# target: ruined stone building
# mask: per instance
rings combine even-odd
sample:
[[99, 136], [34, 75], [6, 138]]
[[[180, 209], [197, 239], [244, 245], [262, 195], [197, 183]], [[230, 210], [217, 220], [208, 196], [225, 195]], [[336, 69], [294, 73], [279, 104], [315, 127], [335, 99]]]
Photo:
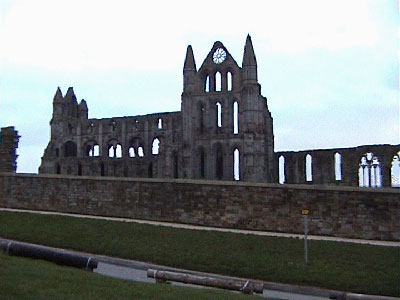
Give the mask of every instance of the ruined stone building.
[[89, 119], [87, 103], [83, 99], [79, 104], [72, 88], [70, 87], [64, 97], [58, 88], [53, 100], [53, 113], [51, 121], [51, 138], [43, 156], [39, 172], [44, 173], [98, 176], [181, 178], [220, 180], [236, 180], [256, 182], [305, 183], [363, 186], [392, 186], [397, 175], [393, 175], [393, 165], [399, 166], [399, 145], [376, 145], [348, 148], [274, 153], [273, 121], [266, 98], [262, 96], [257, 74], [257, 62], [250, 35], [245, 44], [242, 65], [238, 64], [221, 42], [215, 42], [201, 66], [197, 69], [192, 49], [188, 45], [183, 70], [183, 91], [181, 97], [181, 111], [135, 116], [98, 119]]
[[18, 154], [17, 156], [16, 150], [18, 146], [19, 140], [18, 132], [12, 127], [5, 127], [0, 129], [0, 172], [15, 172], [17, 168], [17, 160]]

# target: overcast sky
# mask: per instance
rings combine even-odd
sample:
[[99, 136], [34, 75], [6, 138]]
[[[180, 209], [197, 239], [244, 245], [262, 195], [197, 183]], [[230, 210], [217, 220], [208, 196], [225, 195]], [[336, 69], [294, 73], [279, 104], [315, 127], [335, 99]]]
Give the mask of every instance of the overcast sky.
[[59, 85], [64, 95], [69, 87], [73, 86], [78, 99], [86, 99], [90, 118], [114, 117], [180, 110], [180, 97], [182, 90], [182, 71], [187, 45], [192, 45], [198, 69], [215, 41], [220, 40], [241, 66], [246, 35], [251, 34], [258, 64], [259, 81], [274, 119], [275, 151], [358, 146], [366, 144], [399, 144], [399, 9], [397, 0], [359, 0], [245, 1], [114, 1], [0, 0], [0, 127], [15, 126], [21, 136], [18, 152], [18, 172], [37, 172], [43, 152], [49, 140], [52, 99]]

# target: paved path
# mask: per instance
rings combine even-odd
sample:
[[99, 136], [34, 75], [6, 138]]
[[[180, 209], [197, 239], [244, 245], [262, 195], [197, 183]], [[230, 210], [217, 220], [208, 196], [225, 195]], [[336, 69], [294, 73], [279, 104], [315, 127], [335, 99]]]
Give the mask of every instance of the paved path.
[[[275, 232], [259, 231], [235, 229], [213, 227], [201, 226], [186, 224], [165, 222], [135, 219], [112, 217], [104, 217], [100, 216], [76, 214], [56, 212], [31, 210], [3, 208], [0, 207], [0, 211], [21, 212], [35, 213], [39, 214], [68, 216], [81, 218], [85, 218], [107, 220], [125, 222], [132, 222], [136, 223], [170, 227], [196, 230], [213, 231], [228, 232], [244, 234], [250, 234], [264, 236], [278, 237], [295, 238], [302, 239], [304, 235], [300, 234], [282, 233]], [[308, 240], [320, 240], [342, 242], [362, 244], [368, 244], [382, 246], [400, 247], [400, 242], [390, 241], [371, 240], [355, 239], [324, 236], [308, 235]]]
[[[155, 279], [147, 277], [147, 271], [125, 266], [117, 265], [103, 262], [99, 262], [98, 267], [94, 272], [107, 276], [128, 280], [135, 281], [151, 283], [155, 283]], [[262, 295], [264, 297], [269, 298], [277, 299], [304, 300], [326, 300], [330, 298], [328, 297], [314, 296], [288, 292], [264, 289]], [[195, 288], [206, 288], [210, 289], [210, 287], [206, 287], [195, 285], [176, 282], [170, 282], [174, 285]], [[261, 294], [254, 294], [257, 295], [261, 295]]]

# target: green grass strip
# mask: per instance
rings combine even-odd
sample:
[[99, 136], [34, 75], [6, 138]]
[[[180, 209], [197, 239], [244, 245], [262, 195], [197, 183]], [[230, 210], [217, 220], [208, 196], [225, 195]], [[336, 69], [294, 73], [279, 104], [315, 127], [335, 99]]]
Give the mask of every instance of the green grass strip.
[[181, 229], [132, 223], [22, 213], [0, 212], [0, 237], [93, 253], [138, 260], [174, 267], [277, 282], [321, 287], [359, 293], [399, 296], [400, 292], [399, 283], [399, 248], [324, 241], [309, 241], [309, 266], [303, 263], [303, 241], [296, 239], [272, 237]]
[[168, 284], [160, 284], [140, 283], [116, 279], [85, 271], [73, 268], [59, 266], [48, 262], [17, 257], [7, 256], [0, 253], [0, 299], [39, 300], [46, 300], [50, 299], [57, 300], [69, 299], [80, 300], [78, 299], [87, 300], [116, 299], [120, 300], [145, 299], [163, 299], [167, 300], [186, 299], [196, 299], [200, 300], [207, 299], [238, 299], [256, 300], [264, 298], [248, 295], [239, 294], [228, 291], [218, 290], [189, 288], [172, 286]]

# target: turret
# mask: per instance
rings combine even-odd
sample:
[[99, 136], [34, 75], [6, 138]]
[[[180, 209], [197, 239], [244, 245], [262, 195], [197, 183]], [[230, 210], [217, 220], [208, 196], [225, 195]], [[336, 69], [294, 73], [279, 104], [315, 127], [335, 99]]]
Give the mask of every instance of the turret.
[[249, 83], [257, 83], [258, 81], [257, 70], [257, 64], [255, 55], [250, 35], [248, 35], [246, 41], [243, 58], [242, 67], [243, 72], [242, 74], [243, 82], [244, 84]]
[[74, 93], [74, 91], [72, 87], [69, 87], [67, 92], [64, 98], [67, 107], [67, 111], [66, 112], [68, 117], [78, 117], [78, 106], [77, 99]]
[[62, 93], [59, 87], [58, 87], [53, 99], [53, 119], [61, 118], [63, 116], [64, 110], [63, 105], [64, 107], [64, 99], [62, 95]]
[[195, 76], [197, 72], [193, 52], [191, 45], [188, 45], [184, 65], [183, 73], [184, 79], [183, 86], [184, 84], [184, 92], [190, 91], [194, 91], [193, 90], [195, 86]]
[[86, 101], [83, 98], [79, 104], [79, 114], [80, 118], [84, 119], [88, 119], [88, 109]]

